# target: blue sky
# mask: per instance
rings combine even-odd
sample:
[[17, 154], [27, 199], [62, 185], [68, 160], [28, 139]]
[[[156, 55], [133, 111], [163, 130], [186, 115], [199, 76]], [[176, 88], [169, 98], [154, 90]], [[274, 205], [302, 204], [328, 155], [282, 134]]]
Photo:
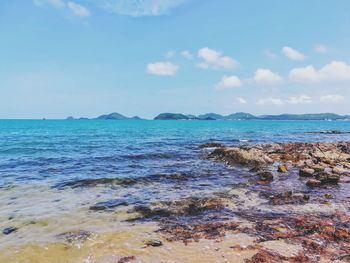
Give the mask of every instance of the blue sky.
[[243, 111], [259, 114], [318, 112], [333, 112], [350, 115], [350, 1], [344, 0], [263, 0], [98, 0], [2, 0], [0, 6], [0, 118], [63, 118], [69, 115], [93, 117], [105, 113], [114, 112], [151, 118], [161, 112], [177, 112], [197, 114], [209, 112], [228, 113]]

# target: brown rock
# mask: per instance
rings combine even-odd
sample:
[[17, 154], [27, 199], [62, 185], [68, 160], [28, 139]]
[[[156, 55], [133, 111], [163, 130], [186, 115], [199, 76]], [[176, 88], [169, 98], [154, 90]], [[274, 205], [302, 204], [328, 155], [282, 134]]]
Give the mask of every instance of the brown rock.
[[299, 172], [299, 176], [304, 177], [313, 177], [313, 176], [315, 172], [315, 170], [310, 168], [303, 168], [305, 169], [301, 169]]
[[336, 174], [343, 175], [348, 174], [349, 172], [347, 169], [337, 166], [333, 168], [332, 171], [332, 172]]
[[350, 240], [350, 235], [348, 230], [346, 229], [340, 228], [336, 230], [334, 234], [335, 238], [339, 239], [340, 240]]
[[317, 187], [321, 185], [323, 183], [320, 181], [315, 179], [311, 179], [307, 181], [306, 185], [309, 187]]

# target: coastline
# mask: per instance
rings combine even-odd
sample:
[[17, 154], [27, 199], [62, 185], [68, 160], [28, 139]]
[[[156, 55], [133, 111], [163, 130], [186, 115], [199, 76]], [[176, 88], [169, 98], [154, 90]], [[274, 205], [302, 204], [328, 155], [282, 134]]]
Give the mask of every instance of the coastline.
[[[323, 262], [348, 260], [350, 252], [349, 216], [350, 164], [350, 142], [322, 142], [320, 143], [277, 143], [244, 145], [233, 147], [212, 143], [200, 146], [203, 152], [203, 158], [214, 162], [223, 162], [236, 169], [230, 177], [243, 170], [248, 177], [245, 183], [229, 186], [221, 191], [212, 193], [208, 196], [192, 196], [181, 199], [155, 202], [148, 205], [130, 205], [111, 198], [112, 202], [97, 202], [94, 209], [90, 205], [86, 220], [75, 215], [67, 215], [67, 218], [55, 219], [55, 223], [45, 222], [28, 222], [16, 231], [5, 236], [11, 246], [15, 246], [15, 240], [29, 228], [51, 230], [52, 241], [19, 245], [14, 252], [2, 247], [0, 254], [0, 262], [14, 262], [22, 259], [31, 262], [59, 262], [63, 259], [69, 262], [193, 262], [199, 259], [203, 262], [213, 262], [219, 258], [219, 262]], [[113, 185], [126, 188], [131, 184], [149, 184], [148, 180], [134, 181], [99, 181], [93, 183], [64, 186], [73, 190], [83, 188], [90, 192], [93, 186]], [[174, 180], [179, 185], [189, 179], [178, 175], [172, 175], [159, 180]], [[11, 220], [4, 225], [11, 228]], [[104, 223], [110, 226], [104, 228]]]

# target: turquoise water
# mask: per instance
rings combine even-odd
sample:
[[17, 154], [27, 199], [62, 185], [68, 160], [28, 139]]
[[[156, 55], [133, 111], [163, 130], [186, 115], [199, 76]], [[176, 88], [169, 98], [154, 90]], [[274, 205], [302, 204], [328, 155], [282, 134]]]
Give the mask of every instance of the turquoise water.
[[85, 178], [138, 177], [177, 172], [192, 173], [204, 162], [200, 158], [203, 153], [197, 145], [212, 141], [233, 145], [243, 143], [257, 143], [274, 141], [278, 142], [291, 141], [317, 141], [350, 140], [350, 134], [329, 135], [323, 134], [311, 134], [307, 132], [329, 130], [350, 131], [350, 122], [304, 121], [112, 121], [98, 120], [84, 121], [52, 120], [0, 120], [0, 186], [28, 184], [45, 184], [54, 185], [61, 182]]

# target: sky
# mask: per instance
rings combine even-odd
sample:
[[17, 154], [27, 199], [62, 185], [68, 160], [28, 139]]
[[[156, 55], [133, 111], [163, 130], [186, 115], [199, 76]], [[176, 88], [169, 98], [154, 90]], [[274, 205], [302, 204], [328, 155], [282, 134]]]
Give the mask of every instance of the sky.
[[145, 118], [152, 118], [162, 112], [176, 112], [189, 114], [249, 112], [253, 114], [308, 113], [331, 112], [350, 115], [350, 0], [263, 0], [32, 0], [0, 0], [0, 118], [39, 118], [92, 117], [111, 112], [118, 112], [128, 116], [138, 115]]

